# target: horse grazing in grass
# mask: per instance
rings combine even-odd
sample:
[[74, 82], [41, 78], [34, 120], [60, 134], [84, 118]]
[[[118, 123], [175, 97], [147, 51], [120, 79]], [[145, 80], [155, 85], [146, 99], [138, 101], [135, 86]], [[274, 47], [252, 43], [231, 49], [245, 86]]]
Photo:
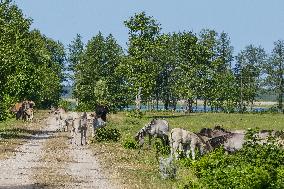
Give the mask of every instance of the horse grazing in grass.
[[149, 138], [149, 146], [151, 146], [151, 141], [152, 137], [159, 138], [162, 140], [164, 146], [169, 145], [169, 139], [168, 135], [169, 129], [169, 125], [167, 121], [162, 119], [154, 119], [151, 121], [138, 131], [136, 135], [135, 136], [135, 140], [139, 143], [140, 147], [142, 147], [144, 143], [144, 139], [148, 134]]

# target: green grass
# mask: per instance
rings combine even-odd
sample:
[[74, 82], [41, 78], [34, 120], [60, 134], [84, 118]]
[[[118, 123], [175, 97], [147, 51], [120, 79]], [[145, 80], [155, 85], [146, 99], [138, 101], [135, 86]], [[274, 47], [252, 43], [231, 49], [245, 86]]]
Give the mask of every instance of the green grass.
[[186, 115], [182, 113], [162, 112], [147, 112], [141, 119], [135, 118], [127, 117], [125, 112], [118, 112], [120, 113], [110, 115], [108, 119], [108, 127], [112, 128], [116, 128], [120, 130], [122, 138], [119, 142], [94, 143], [92, 148], [101, 161], [110, 171], [110, 172], [119, 176], [119, 178], [123, 178], [122, 183], [126, 184], [125, 188], [176, 188], [190, 177], [194, 180], [195, 178], [189, 170], [190, 168], [181, 166], [178, 171], [177, 180], [161, 180], [159, 173], [159, 165], [156, 156], [156, 152], [153, 145], [151, 149], [147, 149], [148, 144], [148, 140], [145, 141], [144, 147], [139, 154], [139, 149], [125, 149], [123, 146], [124, 141], [134, 136], [138, 130], [155, 117], [165, 118], [168, 122], [169, 120], [170, 128], [180, 127], [192, 131], [199, 131], [202, 127], [207, 127], [211, 128], [218, 124], [229, 130], [253, 128], [268, 129], [273, 129], [280, 130], [284, 129], [284, 114], [236, 114], [214, 113], [197, 113]]

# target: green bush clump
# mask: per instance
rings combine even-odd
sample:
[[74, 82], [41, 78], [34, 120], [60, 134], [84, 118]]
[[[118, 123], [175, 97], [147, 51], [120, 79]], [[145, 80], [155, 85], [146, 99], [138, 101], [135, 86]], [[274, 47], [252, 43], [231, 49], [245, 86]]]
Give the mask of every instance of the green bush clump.
[[143, 117], [143, 113], [139, 110], [135, 110], [137, 109], [129, 111], [126, 115], [128, 117], [137, 118], [141, 119]]
[[156, 152], [156, 155], [160, 154], [163, 155], [169, 155], [170, 153], [170, 147], [168, 146], [164, 146], [161, 140], [160, 139], [156, 139], [154, 144]]
[[109, 128], [101, 128], [96, 131], [95, 140], [99, 142], [106, 141], [111, 141], [118, 142], [121, 137], [120, 131], [117, 129], [113, 128], [107, 129]]
[[67, 111], [71, 111], [72, 109], [72, 103], [69, 101], [61, 99], [58, 104], [58, 106], [62, 108]]
[[134, 139], [128, 138], [126, 139], [125, 140], [123, 144], [123, 147], [127, 149], [138, 149], [138, 145], [136, 141]]
[[[283, 180], [284, 182], [284, 150], [273, 144], [268, 144], [260, 145], [256, 142], [257, 140], [252, 139], [239, 151], [233, 154], [226, 154], [223, 148], [219, 148], [195, 161], [193, 161], [191, 167], [198, 178], [199, 183], [205, 188], [214, 188], [218, 189], [227, 188], [235, 188], [258, 189], [265, 188], [269, 189], [276, 188], [284, 188]], [[192, 184], [187, 184], [183, 187], [192, 186]]]
[[11, 97], [8, 95], [3, 95], [5, 96], [0, 96], [0, 121], [6, 120], [6, 119], [11, 117], [12, 115], [10, 111], [10, 109], [12, 105], [15, 100]]

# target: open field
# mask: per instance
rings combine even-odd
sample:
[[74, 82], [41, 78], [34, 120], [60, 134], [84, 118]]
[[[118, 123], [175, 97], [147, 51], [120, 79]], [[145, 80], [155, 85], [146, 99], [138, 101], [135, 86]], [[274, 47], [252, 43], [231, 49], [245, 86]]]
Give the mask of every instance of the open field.
[[[161, 180], [159, 172], [156, 150], [153, 145], [149, 150], [147, 147], [148, 140], [140, 152], [136, 149], [125, 149], [123, 145], [125, 141], [132, 139], [136, 132], [153, 118], [156, 117], [165, 118], [170, 124], [170, 128], [179, 127], [184, 128], [188, 130], [197, 131], [204, 127], [213, 127], [218, 124], [229, 130], [253, 128], [258, 127], [261, 129], [275, 129], [280, 130], [284, 129], [284, 114], [236, 114], [214, 113], [196, 113], [188, 115], [180, 113], [164, 112], [146, 112], [141, 119], [126, 116], [129, 112], [120, 112], [108, 115], [108, 128], [116, 128], [120, 130], [122, 137], [119, 142], [95, 142], [86, 147], [70, 146], [68, 139], [69, 133], [57, 133], [55, 124], [52, 131], [48, 130], [49, 136], [41, 135], [42, 129], [47, 124], [41, 120], [47, 117], [46, 113], [42, 112], [37, 114], [37, 120], [31, 124], [27, 124], [21, 121], [11, 120], [0, 125], [0, 133], [2, 138], [0, 145], [0, 156], [2, 160], [9, 159], [14, 154], [19, 154], [14, 158], [26, 157], [26, 161], [17, 160], [19, 165], [25, 164], [25, 170], [28, 170], [34, 174], [29, 182], [35, 183], [38, 186], [44, 186], [47, 188], [69, 186], [92, 186], [95, 184], [103, 188], [104, 181], [115, 183], [116, 188], [158, 188], [178, 188], [189, 180], [195, 180], [197, 179], [189, 167], [179, 166], [176, 180]], [[29, 163], [34, 162], [27, 157], [18, 153], [28, 154], [26, 150], [34, 151], [30, 154], [37, 154], [37, 161], [29, 167]], [[20, 148], [23, 152], [18, 152], [20, 144], [23, 148]], [[107, 176], [102, 178], [102, 173]], [[42, 140], [36, 137], [42, 136]], [[77, 155], [82, 153], [82, 157]], [[25, 176], [20, 178], [25, 180]], [[36, 134], [40, 134], [39, 136], [35, 137]]]
[[258, 127], [261, 129], [275, 129], [279, 130], [284, 129], [284, 115], [280, 114], [235, 114], [213, 113], [200, 113], [187, 115], [176, 113], [175, 114], [162, 112], [148, 113], [141, 119], [127, 117], [125, 112], [118, 112], [120, 113], [109, 115], [109, 127], [118, 128], [122, 134], [122, 138], [120, 142], [116, 143], [113, 142], [103, 143], [94, 142], [92, 149], [101, 162], [110, 173], [123, 179], [124, 185], [129, 186], [126, 188], [176, 188], [189, 177], [194, 177], [187, 168], [180, 168], [178, 171], [178, 175], [176, 180], [161, 180], [158, 171], [159, 167], [154, 147], [147, 149], [145, 144], [143, 149], [139, 154], [137, 150], [124, 149], [123, 145], [124, 141], [134, 136], [137, 131], [154, 117], [162, 117], [169, 121], [171, 128], [179, 127], [194, 131], [198, 131], [204, 127], [214, 127], [214, 125], [219, 124], [228, 130], [254, 128]]

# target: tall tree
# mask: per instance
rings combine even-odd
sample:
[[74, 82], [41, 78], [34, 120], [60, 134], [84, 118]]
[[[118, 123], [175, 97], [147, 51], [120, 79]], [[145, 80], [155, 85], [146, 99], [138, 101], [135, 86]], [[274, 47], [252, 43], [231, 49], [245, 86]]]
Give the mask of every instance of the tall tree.
[[78, 33], [73, 41], [70, 42], [72, 43], [68, 45], [68, 63], [69, 63], [68, 67], [68, 71], [70, 71], [70, 79], [73, 80], [74, 78], [74, 73], [76, 72], [77, 66], [82, 58], [83, 51], [84, 47], [84, 45], [82, 41], [82, 38]]
[[105, 105], [112, 109], [122, 108], [125, 104], [127, 96], [125, 91], [127, 91], [123, 78], [119, 73], [119, 69], [118, 68], [121, 63], [123, 59], [123, 52], [121, 47], [117, 43], [112, 34], [105, 38], [100, 32], [99, 34], [94, 37], [88, 41], [85, 48], [80, 56], [79, 61], [76, 63], [75, 72], [74, 96], [79, 99], [79, 107], [83, 110], [93, 110], [98, 105]]
[[200, 76], [201, 72], [200, 67], [201, 58], [200, 54], [201, 50], [201, 46], [198, 43], [198, 39], [194, 33], [190, 32], [184, 32], [178, 34], [178, 43], [177, 47], [178, 51], [178, 63], [176, 66], [174, 74], [176, 83], [175, 94], [180, 94], [180, 98], [187, 100], [188, 111], [191, 112], [192, 110], [193, 102], [194, 98], [198, 96], [197, 91], [200, 80]]
[[278, 108], [280, 112], [283, 112], [283, 104], [284, 84], [284, 75], [283, 77], [284, 71], [284, 42], [283, 40], [279, 40], [274, 43], [274, 48], [271, 55], [268, 60], [264, 70], [265, 70], [267, 75], [266, 80], [267, 85], [269, 89], [275, 91], [277, 95], [278, 104]]
[[236, 58], [237, 59], [237, 63], [235, 69], [236, 77], [237, 81], [240, 95], [238, 99], [239, 99], [239, 107], [241, 112], [242, 112], [246, 109], [246, 105], [250, 104], [252, 105], [255, 100], [256, 97], [260, 87], [260, 80], [261, 68], [264, 64], [266, 60], [266, 54], [264, 49], [260, 47], [255, 47], [252, 45], [250, 45], [245, 48], [245, 50], [241, 51]]
[[155, 52], [157, 39], [160, 33], [161, 28], [159, 23], [151, 16], [147, 16], [145, 12], [141, 12], [136, 14], [128, 20], [124, 22], [125, 26], [129, 29], [129, 38], [128, 49], [129, 59], [125, 62], [125, 66], [128, 70], [127, 75], [128, 73], [129, 82], [131, 82], [131, 86], [133, 94], [137, 94], [139, 88], [142, 87], [142, 99], [148, 100], [154, 90], [156, 82], [154, 78], [157, 78], [157, 72], [158, 66], [155, 60]]
[[57, 103], [59, 99], [61, 91], [61, 83], [64, 78], [62, 70], [65, 59], [65, 52], [62, 44], [46, 37], [36, 30], [30, 31], [31, 20], [24, 17], [21, 10], [9, 0], [5, 0], [0, 2], [0, 29], [1, 33], [0, 38], [0, 99], [0, 119], [5, 119], [7, 116], [7, 111], [9, 107], [13, 102], [25, 99], [30, 99], [35, 101], [38, 107], [44, 106], [53, 103]]

